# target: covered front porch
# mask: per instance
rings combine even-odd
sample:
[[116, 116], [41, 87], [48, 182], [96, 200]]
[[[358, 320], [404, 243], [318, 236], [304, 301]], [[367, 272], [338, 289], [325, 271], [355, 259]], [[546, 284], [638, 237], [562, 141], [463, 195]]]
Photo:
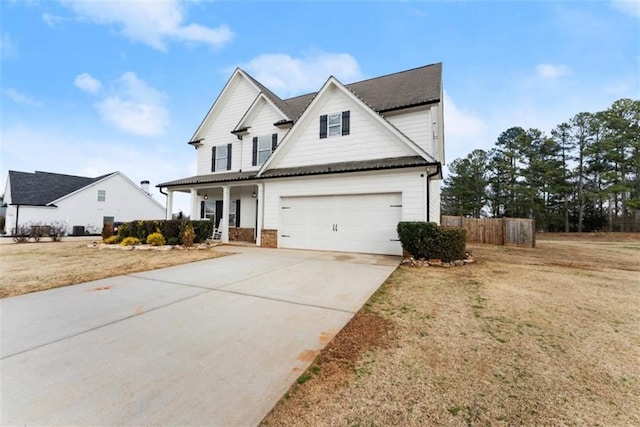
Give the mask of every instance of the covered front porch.
[[205, 220], [209, 219], [215, 222], [215, 228], [221, 232], [221, 242], [226, 243], [236, 241], [254, 243], [259, 246], [261, 245], [261, 232], [262, 228], [264, 187], [262, 183], [248, 182], [233, 183], [229, 182], [219, 183], [202, 183], [186, 186], [173, 186], [167, 187], [167, 220], [172, 218], [174, 194], [180, 192], [190, 194], [190, 219], [195, 220]]

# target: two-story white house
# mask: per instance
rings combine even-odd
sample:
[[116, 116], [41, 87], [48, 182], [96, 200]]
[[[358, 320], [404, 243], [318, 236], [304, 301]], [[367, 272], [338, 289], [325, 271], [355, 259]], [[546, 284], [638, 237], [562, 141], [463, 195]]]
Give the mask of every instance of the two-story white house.
[[191, 193], [191, 218], [213, 218], [222, 232], [222, 240], [254, 241], [264, 247], [292, 248], [401, 255], [402, 251], [396, 230], [399, 221], [439, 221], [441, 168], [444, 161], [444, 138], [442, 80], [442, 64], [438, 63], [345, 85], [331, 76], [318, 92], [283, 100], [240, 68], [236, 69], [189, 142], [197, 151], [197, 175], [160, 184], [158, 188], [167, 188], [167, 214], [172, 213], [173, 195], [175, 191]]

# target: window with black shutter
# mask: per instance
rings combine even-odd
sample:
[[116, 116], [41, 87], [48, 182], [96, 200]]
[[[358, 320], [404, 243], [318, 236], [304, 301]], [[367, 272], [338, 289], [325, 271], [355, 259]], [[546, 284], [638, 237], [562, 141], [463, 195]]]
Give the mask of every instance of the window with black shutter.
[[253, 148], [252, 165], [255, 166], [264, 164], [267, 159], [275, 149], [277, 147], [278, 139], [278, 133], [273, 133], [275, 134], [253, 137]]
[[346, 136], [350, 134], [350, 111], [343, 111], [345, 112], [328, 114], [320, 116], [320, 138], [324, 139], [328, 137], [341, 136]]

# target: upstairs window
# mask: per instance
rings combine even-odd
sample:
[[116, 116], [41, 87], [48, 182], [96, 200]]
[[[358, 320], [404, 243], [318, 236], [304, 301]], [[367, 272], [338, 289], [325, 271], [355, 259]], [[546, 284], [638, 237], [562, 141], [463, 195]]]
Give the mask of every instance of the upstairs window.
[[212, 149], [212, 166], [211, 171], [213, 172], [231, 170], [232, 150], [232, 144], [225, 144], [227, 145], [215, 146]]
[[320, 139], [324, 139], [328, 137], [345, 136], [350, 134], [350, 111], [345, 111], [340, 113], [334, 113], [320, 116], [320, 128], [319, 135]]
[[278, 141], [278, 137], [277, 133], [270, 135], [266, 135], [257, 137], [253, 137], [252, 164], [254, 166], [261, 165], [265, 162], [272, 152], [276, 149]]
[[106, 200], [106, 190], [98, 190], [97, 197], [97, 201], [100, 202], [105, 202]]

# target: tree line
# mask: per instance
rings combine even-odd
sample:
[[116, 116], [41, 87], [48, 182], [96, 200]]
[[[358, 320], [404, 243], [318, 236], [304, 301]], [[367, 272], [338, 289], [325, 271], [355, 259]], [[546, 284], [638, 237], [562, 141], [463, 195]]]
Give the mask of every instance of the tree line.
[[442, 212], [446, 215], [478, 217], [522, 217], [535, 219], [538, 231], [640, 231], [640, 101], [626, 98], [615, 101], [607, 110], [594, 113], [582, 112], [559, 124], [548, 135], [538, 129], [509, 128], [500, 134], [491, 150], [476, 149], [463, 158], [452, 161], [442, 189]]

